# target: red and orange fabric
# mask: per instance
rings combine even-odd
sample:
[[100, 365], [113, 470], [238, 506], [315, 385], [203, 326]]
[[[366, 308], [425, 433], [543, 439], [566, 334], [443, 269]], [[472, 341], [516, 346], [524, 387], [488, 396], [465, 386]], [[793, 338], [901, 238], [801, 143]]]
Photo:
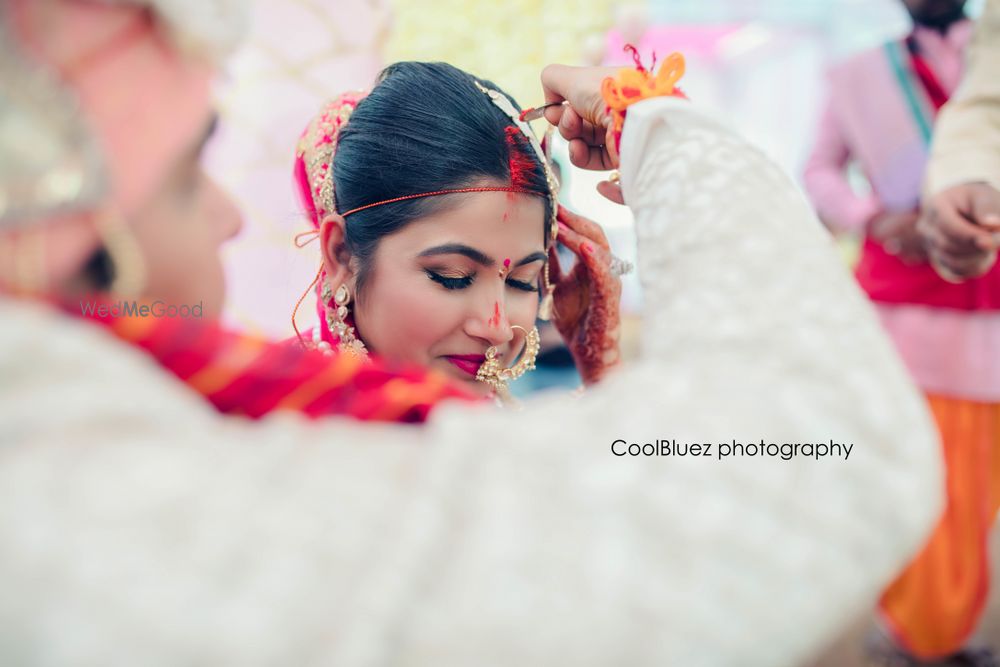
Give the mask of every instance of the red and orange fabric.
[[1000, 404], [983, 403], [931, 395], [927, 398], [940, 432], [946, 468], [946, 508], [924, 549], [883, 594], [881, 608], [884, 617], [898, 643], [913, 655], [925, 659], [937, 658], [959, 651], [974, 629], [985, 604], [990, 585], [989, 537], [1000, 508]]
[[[222, 413], [257, 419], [278, 411], [296, 412], [310, 417], [345, 416], [360, 420], [412, 423], [425, 421], [432, 408], [446, 399], [480, 400], [440, 375], [420, 368], [391, 366], [378, 360], [363, 361], [349, 354], [329, 355], [294, 344], [274, 342], [225, 329], [217, 322], [195, 319], [128, 316], [111, 312], [115, 304], [107, 304], [107, 315], [87, 314], [86, 319], [102, 324], [117, 338], [147, 352], [163, 367], [204, 397]], [[80, 315], [79, 305], [69, 311]]]

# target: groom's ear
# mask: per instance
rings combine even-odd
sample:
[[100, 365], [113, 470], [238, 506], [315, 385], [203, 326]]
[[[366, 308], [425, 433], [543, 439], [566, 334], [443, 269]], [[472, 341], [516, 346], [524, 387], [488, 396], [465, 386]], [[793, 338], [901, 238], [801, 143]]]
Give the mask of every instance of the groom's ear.
[[320, 239], [322, 247], [324, 269], [331, 282], [335, 286], [347, 282], [353, 275], [350, 264], [351, 256], [346, 246], [346, 220], [338, 214], [327, 214], [320, 223]]

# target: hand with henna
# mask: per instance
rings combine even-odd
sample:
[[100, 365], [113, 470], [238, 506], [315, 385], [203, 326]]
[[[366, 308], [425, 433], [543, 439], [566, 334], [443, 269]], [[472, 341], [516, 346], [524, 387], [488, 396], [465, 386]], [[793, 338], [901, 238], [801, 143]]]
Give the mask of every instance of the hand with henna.
[[605, 233], [597, 224], [560, 206], [557, 217], [559, 222], [558, 240], [575, 254], [578, 260], [567, 274], [563, 276], [554, 244], [549, 253], [550, 280], [553, 286], [553, 323], [565, 341], [584, 383], [588, 385], [595, 383], [620, 361], [620, 303], [622, 284], [620, 278], [612, 273], [610, 268], [612, 255]]

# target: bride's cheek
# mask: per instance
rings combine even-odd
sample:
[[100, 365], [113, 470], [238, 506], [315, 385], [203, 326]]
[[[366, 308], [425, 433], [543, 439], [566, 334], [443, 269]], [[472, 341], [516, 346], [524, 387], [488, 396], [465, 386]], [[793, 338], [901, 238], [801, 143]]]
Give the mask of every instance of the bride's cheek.
[[508, 317], [511, 325], [518, 325], [530, 331], [535, 324], [538, 309], [537, 300], [533, 293], [526, 293], [526, 296], [519, 296], [516, 301], [508, 304]]

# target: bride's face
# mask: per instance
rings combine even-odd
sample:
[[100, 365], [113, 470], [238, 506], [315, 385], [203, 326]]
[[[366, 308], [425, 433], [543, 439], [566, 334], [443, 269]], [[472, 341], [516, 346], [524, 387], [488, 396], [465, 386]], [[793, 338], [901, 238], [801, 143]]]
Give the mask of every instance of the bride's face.
[[540, 197], [504, 192], [487, 192], [468, 195], [458, 207], [417, 220], [381, 240], [375, 253], [373, 268], [359, 303], [353, 304], [357, 330], [367, 347], [386, 359], [417, 363], [440, 370], [455, 378], [485, 389], [473, 379], [488, 346], [497, 346], [506, 366], [514, 362], [524, 344], [524, 331], [511, 328], [516, 325], [530, 331], [534, 325], [539, 305], [539, 286], [545, 258], [544, 229], [544, 202]]

